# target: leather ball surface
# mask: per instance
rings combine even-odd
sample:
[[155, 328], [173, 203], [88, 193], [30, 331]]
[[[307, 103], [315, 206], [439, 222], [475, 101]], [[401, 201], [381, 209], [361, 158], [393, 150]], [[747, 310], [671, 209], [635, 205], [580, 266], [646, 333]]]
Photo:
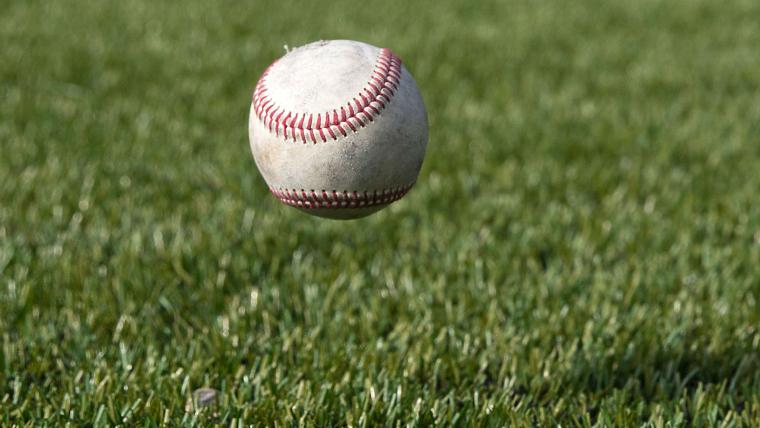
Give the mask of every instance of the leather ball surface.
[[337, 40], [316, 42], [292, 50], [268, 67], [258, 82], [254, 91], [249, 120], [250, 146], [257, 166], [273, 195], [283, 203], [317, 216], [339, 219], [359, 218], [373, 213], [402, 198], [414, 185], [423, 161], [428, 138], [427, 114], [416, 83], [399, 58], [389, 50], [354, 41]]

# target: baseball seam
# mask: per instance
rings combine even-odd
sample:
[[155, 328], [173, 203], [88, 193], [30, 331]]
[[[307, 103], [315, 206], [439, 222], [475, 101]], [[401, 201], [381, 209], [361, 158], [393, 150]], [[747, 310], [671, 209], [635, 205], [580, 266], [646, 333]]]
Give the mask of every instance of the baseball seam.
[[394, 188], [371, 192], [367, 191], [360, 192], [356, 191], [338, 191], [334, 190], [330, 191], [325, 190], [317, 191], [313, 189], [309, 190], [299, 189], [276, 188], [270, 187], [271, 193], [283, 203], [294, 207], [310, 209], [329, 208], [361, 208], [389, 204], [402, 198], [412, 187], [414, 183]]
[[269, 130], [286, 141], [318, 144], [318, 142], [337, 141], [339, 137], [346, 137], [350, 131], [354, 133], [374, 120], [389, 103], [399, 88], [401, 76], [401, 61], [393, 52], [386, 48], [382, 48], [366, 86], [359, 93], [345, 104], [324, 113], [299, 113], [290, 111], [277, 104], [270, 95], [267, 80], [269, 74], [276, 61], [266, 69], [256, 86], [253, 95], [253, 108], [256, 115]]

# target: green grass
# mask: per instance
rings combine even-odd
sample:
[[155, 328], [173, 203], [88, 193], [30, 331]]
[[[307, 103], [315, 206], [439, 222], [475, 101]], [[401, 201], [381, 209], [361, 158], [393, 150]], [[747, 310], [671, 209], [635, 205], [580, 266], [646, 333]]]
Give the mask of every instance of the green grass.
[[[0, 17], [0, 425], [37, 426], [279, 425], [700, 426], [759, 426], [760, 420], [760, 3], [756, 1], [612, 1], [354, 2], [208, 2], [3, 1]], [[430, 113], [430, 144], [417, 187], [403, 200], [369, 219], [334, 223], [306, 216], [270, 197], [249, 153], [246, 125], [251, 93], [259, 74], [284, 48], [319, 39], [350, 38], [394, 49], [417, 78]], [[217, 405], [199, 410], [185, 410], [193, 391], [203, 386], [221, 390]]]

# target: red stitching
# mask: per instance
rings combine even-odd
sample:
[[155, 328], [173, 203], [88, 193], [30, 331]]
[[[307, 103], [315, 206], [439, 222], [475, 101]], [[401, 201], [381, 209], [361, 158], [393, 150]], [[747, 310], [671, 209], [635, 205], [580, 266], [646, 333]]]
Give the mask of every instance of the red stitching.
[[390, 203], [401, 199], [413, 187], [414, 183], [407, 185], [389, 189], [375, 190], [371, 194], [367, 191], [360, 192], [355, 190], [354, 191], [320, 190], [290, 189], [270, 187], [271, 193], [284, 204], [297, 207], [310, 209], [329, 208], [345, 208], [368, 207]]
[[[332, 109], [332, 118], [329, 111], [324, 114], [324, 122], [321, 113], [293, 113], [276, 104], [268, 92], [267, 78], [276, 61], [265, 70], [256, 86], [253, 95], [253, 106], [255, 114], [269, 130], [279, 137], [281, 126], [283, 139], [298, 142], [299, 133], [303, 144], [307, 143], [307, 130], [313, 144], [317, 143], [319, 137], [324, 143], [330, 138], [337, 141], [339, 135], [331, 129], [335, 126], [342, 136], [348, 136], [347, 127], [356, 133], [357, 129], [352, 119], [363, 128], [385, 109], [398, 89], [401, 75], [401, 61], [390, 49], [382, 48], [367, 84], [356, 96], [347, 102], [348, 108], [340, 107], [340, 115], [337, 108]], [[316, 122], [312, 123], [315, 115]]]

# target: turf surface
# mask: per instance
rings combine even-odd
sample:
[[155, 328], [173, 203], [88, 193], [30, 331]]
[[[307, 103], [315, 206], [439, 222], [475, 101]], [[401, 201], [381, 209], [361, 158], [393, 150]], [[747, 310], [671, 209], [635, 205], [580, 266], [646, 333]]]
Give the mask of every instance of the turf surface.
[[[0, 22], [0, 425], [38, 426], [279, 425], [371, 425], [756, 426], [760, 423], [760, 9], [758, 1], [560, 1], [316, 2], [15, 1], [2, 2]], [[350, 38], [392, 48], [406, 63], [421, 87], [430, 115], [430, 146], [419, 183], [405, 199], [369, 219], [353, 222], [320, 221], [278, 204], [268, 193], [248, 151], [246, 123], [252, 89], [259, 74], [284, 48], [319, 39]], [[192, 407], [192, 392], [203, 386], [220, 390], [216, 405]]]

